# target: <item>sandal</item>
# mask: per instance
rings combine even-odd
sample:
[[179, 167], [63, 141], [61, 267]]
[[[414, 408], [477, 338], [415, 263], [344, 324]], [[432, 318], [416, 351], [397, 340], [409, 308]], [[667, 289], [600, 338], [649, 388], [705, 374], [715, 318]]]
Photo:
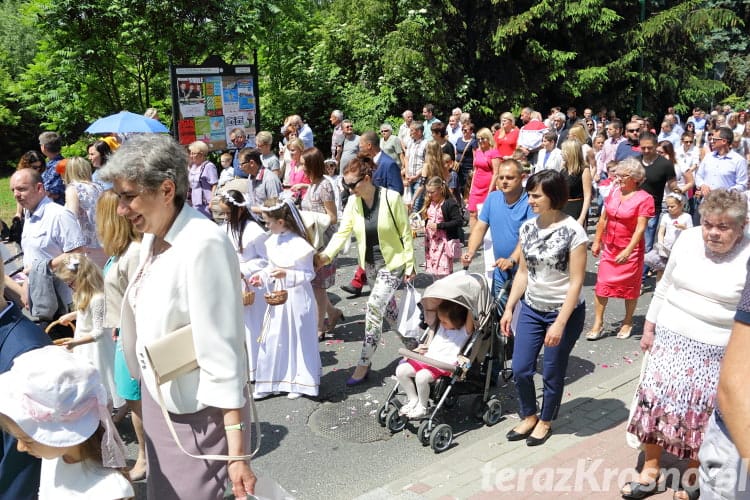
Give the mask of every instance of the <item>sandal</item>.
[[628, 326], [622, 325], [616, 337], [618, 339], [627, 339], [631, 336], [632, 332], [632, 325]]
[[593, 330], [593, 329], [587, 333], [586, 332], [585, 338], [589, 341], [593, 341], [598, 340], [604, 337], [605, 333], [604, 329], [603, 327], [598, 330]]
[[[619, 490], [623, 499], [643, 499], [665, 491], [665, 484], [660, 484], [661, 476], [655, 480], [647, 484], [644, 484], [637, 481], [628, 482]], [[629, 488], [629, 492], [624, 491], [625, 487]]]

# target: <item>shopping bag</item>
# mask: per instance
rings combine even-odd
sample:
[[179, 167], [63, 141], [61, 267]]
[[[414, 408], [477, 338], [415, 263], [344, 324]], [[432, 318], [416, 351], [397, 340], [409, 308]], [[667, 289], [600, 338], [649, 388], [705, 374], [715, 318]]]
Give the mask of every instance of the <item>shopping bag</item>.
[[405, 290], [399, 308], [399, 313], [396, 325], [398, 333], [406, 338], [417, 338], [421, 336], [422, 332], [420, 325], [420, 310], [418, 305], [421, 300], [421, 294], [417, 291], [412, 283], [406, 283]]
[[[649, 351], [645, 351], [643, 357], [638, 385], [636, 387], [634, 395], [630, 406], [628, 419], [626, 426], [631, 421], [635, 413], [638, 402], [638, 389], [642, 380], [648, 363]], [[638, 449], [641, 447], [641, 443], [637, 436], [626, 431], [626, 442], [628, 446], [634, 449]]]

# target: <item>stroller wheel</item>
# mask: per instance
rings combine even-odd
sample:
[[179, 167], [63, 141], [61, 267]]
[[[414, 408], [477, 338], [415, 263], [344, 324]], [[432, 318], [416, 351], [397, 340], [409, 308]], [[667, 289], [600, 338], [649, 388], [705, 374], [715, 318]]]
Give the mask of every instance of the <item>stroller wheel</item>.
[[377, 420], [379, 424], [383, 427], [387, 426], [386, 425], [386, 421], [388, 416], [389, 409], [389, 405], [390, 404], [386, 403], [384, 405], [379, 408], [377, 415]]
[[417, 436], [422, 445], [426, 446], [430, 444], [430, 438], [431, 432], [434, 427], [430, 424], [430, 420], [428, 419], [422, 421], [419, 426], [417, 432]]
[[453, 435], [452, 428], [447, 424], [440, 424], [431, 432], [429, 440], [431, 448], [437, 453], [443, 452], [449, 448], [452, 442]]
[[491, 399], [487, 404], [487, 409], [484, 413], [482, 418], [484, 422], [487, 426], [493, 426], [501, 420], [502, 416], [502, 404], [499, 400], [495, 399]]
[[399, 408], [392, 408], [388, 413], [386, 419], [386, 424], [388, 428], [392, 433], [396, 433], [401, 431], [405, 427], [407, 422], [407, 418], [403, 416], [399, 415]]

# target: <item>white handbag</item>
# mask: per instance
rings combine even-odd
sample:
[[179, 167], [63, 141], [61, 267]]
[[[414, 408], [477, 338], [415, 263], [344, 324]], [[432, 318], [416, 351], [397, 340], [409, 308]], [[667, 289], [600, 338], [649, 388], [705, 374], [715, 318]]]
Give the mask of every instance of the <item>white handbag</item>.
[[174, 441], [182, 452], [193, 458], [207, 460], [236, 461], [250, 459], [259, 451], [261, 442], [260, 424], [249, 381], [245, 384], [246, 394], [251, 404], [251, 417], [253, 421], [257, 438], [256, 446], [250, 455], [198, 455], [189, 453], [181, 444], [167, 410], [161, 387], [164, 383], [174, 380], [178, 377], [199, 368], [194, 348], [191, 325], [188, 324], [144, 347], [150, 365], [155, 376], [158, 402], [163, 416]]

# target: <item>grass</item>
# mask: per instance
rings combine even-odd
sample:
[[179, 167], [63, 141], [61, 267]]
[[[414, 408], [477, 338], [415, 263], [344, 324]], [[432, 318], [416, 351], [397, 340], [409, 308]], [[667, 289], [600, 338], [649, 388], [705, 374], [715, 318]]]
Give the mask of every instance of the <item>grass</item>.
[[11, 221], [16, 209], [16, 203], [9, 186], [10, 178], [11, 174], [7, 173], [0, 177], [0, 218], [10, 226]]

